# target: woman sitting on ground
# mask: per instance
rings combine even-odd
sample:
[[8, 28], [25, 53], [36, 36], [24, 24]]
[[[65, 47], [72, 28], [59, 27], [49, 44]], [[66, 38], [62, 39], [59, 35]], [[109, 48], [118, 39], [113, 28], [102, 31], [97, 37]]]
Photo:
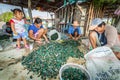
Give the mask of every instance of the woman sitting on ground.
[[29, 29], [28, 30], [29, 37], [35, 41], [36, 42], [40, 44], [42, 43], [41, 38], [44, 37], [46, 42], [48, 43], [49, 42], [47, 37], [46, 36], [46, 30], [43, 28], [42, 21], [40, 18], [36, 18], [34, 22], [34, 24], [30, 25]]

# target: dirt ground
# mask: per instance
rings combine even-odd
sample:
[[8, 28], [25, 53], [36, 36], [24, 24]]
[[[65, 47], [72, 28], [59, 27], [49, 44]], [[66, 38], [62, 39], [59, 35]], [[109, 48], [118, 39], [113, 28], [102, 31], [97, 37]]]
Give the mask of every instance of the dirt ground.
[[[4, 52], [0, 52], [0, 80], [41, 80], [39, 76], [38, 78], [37, 75], [36, 75], [31, 72], [30, 72], [22, 66], [21, 61], [22, 56], [27, 52], [25, 51], [27, 50], [23, 49], [18, 50], [14, 48], [13, 49], [2, 51]], [[32, 79], [29, 78], [32, 77]]]

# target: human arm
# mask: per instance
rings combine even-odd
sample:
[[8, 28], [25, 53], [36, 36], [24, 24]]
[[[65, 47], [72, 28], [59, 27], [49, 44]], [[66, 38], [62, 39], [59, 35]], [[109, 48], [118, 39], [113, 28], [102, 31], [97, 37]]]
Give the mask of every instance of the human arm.
[[33, 30], [29, 30], [29, 32], [28, 33], [30, 38], [36, 41], [39, 41], [41, 39], [36, 39], [38, 38], [34, 37]]
[[81, 35], [80, 34], [74, 39], [77, 40], [79, 39]]
[[74, 37], [72, 35], [72, 27], [69, 27], [68, 31], [69, 37], [70, 39], [74, 39]]
[[14, 34], [17, 35], [18, 34], [15, 29], [15, 24], [13, 20], [10, 20], [11, 28]]
[[26, 24], [30, 25], [31, 23], [25, 20], [25, 24]]
[[75, 39], [70, 33], [69, 36], [70, 39]]
[[34, 38], [33, 30], [29, 30], [29, 32], [28, 33], [30, 38], [34, 40], [36, 40], [35, 36]]
[[35, 29], [33, 25], [30, 25], [28, 29], [28, 35], [31, 39], [35, 40], [39, 40], [35, 37], [34, 33], [35, 34], [34, 30], [35, 32]]
[[91, 45], [93, 49], [97, 47], [97, 44], [96, 46], [97, 42], [97, 33], [94, 31], [89, 31], [89, 38]]

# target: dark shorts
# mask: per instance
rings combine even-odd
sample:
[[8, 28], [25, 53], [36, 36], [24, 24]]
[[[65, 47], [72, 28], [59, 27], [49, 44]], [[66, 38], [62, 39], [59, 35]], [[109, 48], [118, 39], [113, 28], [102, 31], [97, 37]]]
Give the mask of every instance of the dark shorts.
[[76, 31], [77, 33], [77, 38], [79, 36], [78, 32], [78, 28], [77, 30], [76, 28], [73, 34], [71, 34], [74, 38], [75, 36]]

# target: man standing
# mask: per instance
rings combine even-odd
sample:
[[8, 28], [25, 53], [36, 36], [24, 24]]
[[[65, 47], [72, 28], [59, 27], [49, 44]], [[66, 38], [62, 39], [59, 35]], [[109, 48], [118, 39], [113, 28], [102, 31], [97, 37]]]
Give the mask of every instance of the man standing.
[[78, 40], [80, 38], [81, 32], [78, 22], [79, 21], [74, 21], [72, 25], [72, 27], [71, 25], [68, 31], [69, 37], [74, 40]]

